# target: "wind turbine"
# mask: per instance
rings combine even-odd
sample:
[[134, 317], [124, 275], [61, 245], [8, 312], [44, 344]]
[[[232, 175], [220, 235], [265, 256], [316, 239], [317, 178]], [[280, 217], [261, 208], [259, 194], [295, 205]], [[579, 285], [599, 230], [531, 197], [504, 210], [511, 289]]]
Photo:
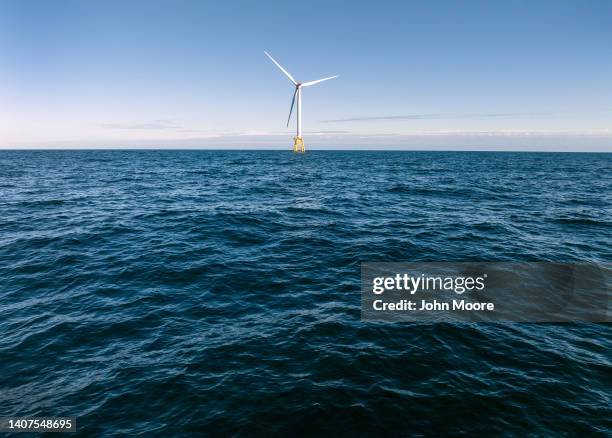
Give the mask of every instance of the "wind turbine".
[[302, 87], [306, 87], [325, 81], [339, 77], [339, 75], [328, 77], [313, 81], [302, 83], [298, 82], [292, 77], [290, 73], [283, 68], [271, 55], [264, 51], [266, 55], [289, 79], [295, 86], [295, 91], [292, 99], [289, 116], [287, 122], [287, 127], [289, 124], [293, 108], [297, 97], [297, 112], [296, 116], [297, 120], [297, 130], [296, 137], [294, 137], [294, 141], [293, 152], [305, 152], [304, 142], [303, 141], [301, 131], [301, 103]]

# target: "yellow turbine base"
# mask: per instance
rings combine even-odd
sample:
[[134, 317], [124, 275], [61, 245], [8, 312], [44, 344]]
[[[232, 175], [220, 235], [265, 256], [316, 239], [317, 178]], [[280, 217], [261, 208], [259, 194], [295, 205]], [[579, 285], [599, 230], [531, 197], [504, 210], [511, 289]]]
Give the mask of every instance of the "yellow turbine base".
[[304, 143], [302, 137], [297, 137], [297, 135], [294, 139], [293, 152], [295, 153], [299, 153], [299, 152], [303, 153], [305, 152], [305, 148]]

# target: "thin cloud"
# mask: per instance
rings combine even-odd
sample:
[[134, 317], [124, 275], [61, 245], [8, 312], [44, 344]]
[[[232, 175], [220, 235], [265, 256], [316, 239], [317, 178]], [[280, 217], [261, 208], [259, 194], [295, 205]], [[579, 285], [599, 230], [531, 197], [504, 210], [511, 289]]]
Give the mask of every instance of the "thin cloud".
[[173, 119], [157, 119], [148, 122], [140, 123], [113, 123], [101, 124], [101, 126], [108, 129], [131, 130], [186, 130], [186, 128], [178, 123]]
[[507, 117], [547, 115], [552, 113], [479, 113], [457, 114], [447, 114], [431, 113], [429, 114], [392, 115], [374, 116], [362, 116], [340, 119], [323, 120], [324, 123], [331, 123], [365, 121], [419, 120], [453, 119], [472, 119], [495, 118], [502, 118]]

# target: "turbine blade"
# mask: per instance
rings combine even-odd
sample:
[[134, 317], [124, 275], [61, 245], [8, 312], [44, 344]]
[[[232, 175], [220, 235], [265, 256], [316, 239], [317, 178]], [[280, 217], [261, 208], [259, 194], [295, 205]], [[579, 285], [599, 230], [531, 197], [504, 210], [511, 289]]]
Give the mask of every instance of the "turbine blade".
[[264, 52], [277, 67], [289, 78], [294, 85], [297, 85], [297, 83], [291, 75], [269, 54], [265, 51]]
[[303, 87], [313, 85], [321, 82], [339, 77], [339, 75], [335, 75], [335, 76], [328, 77], [321, 79], [304, 83], [302, 85]]
[[291, 118], [293, 107], [294, 107], [295, 99], [295, 98], [297, 94], [298, 90], [297, 87], [294, 93], [291, 105], [290, 110], [289, 116], [287, 122], [287, 128], [288, 126]]

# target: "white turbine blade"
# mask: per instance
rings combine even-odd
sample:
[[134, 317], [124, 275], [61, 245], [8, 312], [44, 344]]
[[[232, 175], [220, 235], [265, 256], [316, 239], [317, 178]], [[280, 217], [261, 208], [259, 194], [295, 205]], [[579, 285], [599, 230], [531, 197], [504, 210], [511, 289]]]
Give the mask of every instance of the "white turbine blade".
[[304, 83], [303, 82], [302, 87], [307, 86], [313, 85], [321, 82], [339, 77], [339, 75], [335, 75], [335, 76], [328, 77], [321, 79]]
[[297, 83], [291, 75], [269, 54], [265, 51], [264, 52], [277, 67], [289, 78], [294, 85], [297, 85]]

